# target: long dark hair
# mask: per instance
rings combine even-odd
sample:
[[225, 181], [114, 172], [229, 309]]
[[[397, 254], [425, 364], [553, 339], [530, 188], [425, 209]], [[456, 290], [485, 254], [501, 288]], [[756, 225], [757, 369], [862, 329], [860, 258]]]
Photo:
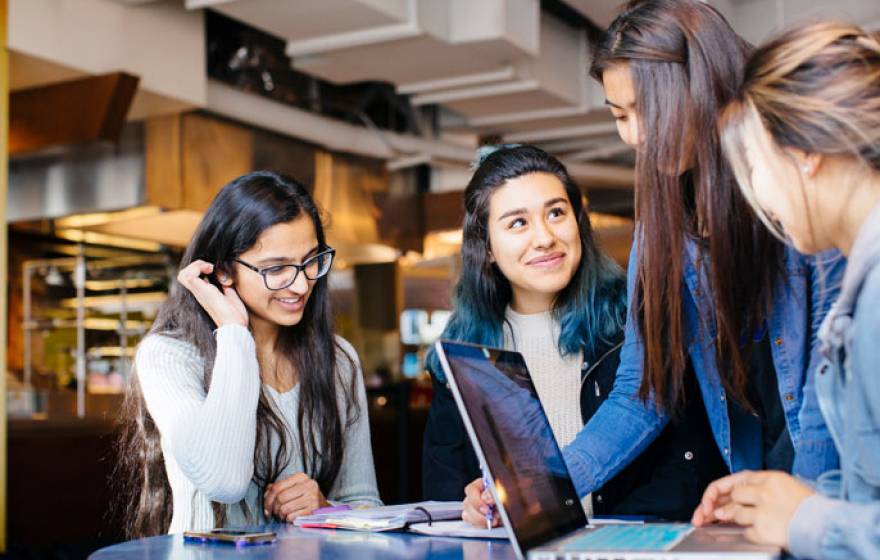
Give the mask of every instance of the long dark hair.
[[[355, 377], [348, 386], [337, 373], [337, 353], [351, 360], [335, 341], [326, 275], [316, 282], [300, 323], [279, 329], [276, 351], [293, 365], [298, 377], [299, 401], [297, 420], [299, 436], [295, 446], [289, 440], [284, 422], [263, 387], [258, 401], [254, 480], [262, 495], [268, 484], [273, 483], [291, 459], [292, 449], [298, 448], [307, 474], [316, 481], [324, 494], [328, 494], [338, 474], [343, 458], [343, 429], [355, 421], [359, 412], [357, 400], [353, 398]], [[198, 258], [215, 264], [215, 270], [231, 273], [234, 258], [253, 247], [262, 232], [274, 225], [288, 222], [304, 214], [313, 221], [319, 245], [325, 245], [325, 237], [318, 209], [304, 187], [295, 181], [271, 172], [259, 171], [239, 177], [222, 188], [206, 212], [181, 260], [181, 269]], [[132, 378], [123, 408], [118, 468], [124, 490], [126, 531], [131, 538], [168, 532], [172, 513], [172, 496], [163, 461], [159, 432], [146, 407], [136, 373]], [[150, 332], [172, 337], [192, 345], [204, 360], [202, 383], [205, 391], [209, 390], [216, 351], [213, 321], [189, 291], [175, 283]], [[347, 418], [343, 421], [337, 398], [337, 387], [342, 387], [348, 407]], [[214, 503], [215, 524], [220, 527], [225, 521], [226, 505]], [[269, 444], [274, 435], [279, 443], [278, 452], [273, 455]], [[253, 515], [245, 508], [248, 518]]]
[[[512, 293], [510, 283], [489, 257], [488, 214], [492, 194], [507, 181], [532, 173], [549, 173], [558, 178], [563, 185], [577, 221], [582, 252], [581, 260], [570, 282], [555, 298], [552, 313], [560, 326], [559, 351], [565, 356], [582, 350], [589, 356], [603, 343], [610, 343], [618, 339], [625, 320], [625, 280], [621, 268], [598, 249], [594, 240], [588, 213], [583, 203], [581, 192], [562, 163], [539, 148], [528, 146], [512, 146], [499, 148], [483, 158], [465, 190], [465, 213], [462, 250], [462, 273], [454, 289], [454, 310], [441, 338], [498, 347], [502, 342], [506, 308], [511, 301]], [[435, 355], [430, 354], [428, 368], [438, 377], [443, 378]]]
[[[783, 247], [754, 215], [738, 189], [731, 171], [722, 155], [716, 123], [720, 110], [734, 96], [750, 48], [715, 9], [697, 0], [638, 0], [628, 3], [609, 28], [595, 52], [591, 73], [600, 82], [604, 71], [613, 65], [628, 63], [634, 83], [641, 138], [636, 160], [635, 208], [637, 224], [638, 280], [632, 303], [633, 318], [637, 320], [644, 344], [644, 373], [639, 393], [643, 400], [652, 395], [660, 409], [674, 412], [681, 403], [686, 362], [682, 290], [686, 235], [700, 243], [700, 254], [708, 257], [707, 277], [714, 305], [716, 337], [716, 358], [723, 386], [733, 400], [749, 408], [745, 398], [750, 346], [741, 346], [742, 340], [750, 340], [769, 310], [775, 284], [783, 269]], [[713, 328], [707, 323], [700, 328]]]

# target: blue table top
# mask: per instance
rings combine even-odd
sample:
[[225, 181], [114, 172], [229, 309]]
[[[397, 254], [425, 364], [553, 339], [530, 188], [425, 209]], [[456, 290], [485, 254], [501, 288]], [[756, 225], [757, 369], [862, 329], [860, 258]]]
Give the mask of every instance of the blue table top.
[[301, 529], [285, 524], [270, 524], [255, 529], [276, 531], [278, 539], [274, 544], [235, 548], [229, 545], [185, 543], [181, 534], [159, 536], [122, 543], [99, 550], [89, 557], [94, 560], [117, 559], [182, 559], [201, 560], [254, 558], [264, 560], [286, 558], [295, 558], [299, 560], [320, 560], [352, 559], [361, 560], [382, 559], [495, 560], [515, 560], [513, 548], [504, 540], [463, 539], [426, 536], [403, 532], [368, 533], [325, 529]]

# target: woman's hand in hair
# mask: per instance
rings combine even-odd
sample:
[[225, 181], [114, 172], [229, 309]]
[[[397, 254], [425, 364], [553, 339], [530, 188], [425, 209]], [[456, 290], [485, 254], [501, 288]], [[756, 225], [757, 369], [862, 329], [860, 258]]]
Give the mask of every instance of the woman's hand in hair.
[[195, 260], [178, 273], [177, 281], [191, 293], [212, 319], [218, 328], [226, 325], [235, 324], [247, 327], [249, 322], [247, 309], [235, 290], [231, 285], [227, 286], [221, 281], [222, 290], [202, 276], [214, 274], [214, 265], [202, 260]]
[[784, 547], [788, 547], [788, 531], [791, 520], [802, 501], [816, 492], [812, 488], [785, 472], [773, 471], [763, 471], [759, 472], [743, 471], [719, 479], [709, 485], [700, 504], [695, 511], [692, 521], [695, 525], [700, 526], [715, 522], [731, 522], [746, 527], [745, 536], [753, 542]]
[[317, 482], [303, 473], [298, 473], [276, 483], [270, 484], [264, 495], [264, 514], [268, 519], [270, 515], [290, 523], [300, 516], [309, 515], [315, 510], [330, 505], [322, 493]]
[[[465, 497], [463, 505], [462, 519], [471, 525], [482, 528], [486, 528], [486, 516], [490, 509], [494, 507], [495, 503], [491, 492], [487, 489], [484, 490], [482, 478], [478, 478], [466, 486], [465, 491]], [[500, 525], [500, 520], [498, 514], [492, 516], [492, 526], [496, 527]]]

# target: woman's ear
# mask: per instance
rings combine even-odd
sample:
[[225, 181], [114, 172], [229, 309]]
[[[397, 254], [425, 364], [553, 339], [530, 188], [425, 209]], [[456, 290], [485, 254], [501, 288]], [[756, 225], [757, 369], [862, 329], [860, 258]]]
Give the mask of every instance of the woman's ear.
[[802, 175], [806, 179], [814, 179], [819, 171], [824, 161], [823, 155], [819, 153], [810, 153], [794, 148], [790, 148], [790, 152], [793, 156], [797, 164]]
[[228, 272], [221, 270], [217, 270], [216, 277], [220, 284], [225, 287], [230, 287], [234, 284], [231, 276]]
[[822, 154], [816, 153], [811, 153], [806, 156], [803, 164], [805, 176], [810, 179], [815, 178], [824, 162], [824, 158]]

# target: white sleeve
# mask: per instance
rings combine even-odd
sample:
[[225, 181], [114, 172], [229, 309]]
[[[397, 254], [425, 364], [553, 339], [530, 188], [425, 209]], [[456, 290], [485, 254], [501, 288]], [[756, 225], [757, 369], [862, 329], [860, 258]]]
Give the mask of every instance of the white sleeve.
[[179, 341], [158, 335], [149, 336], [142, 341], [135, 359], [137, 376], [147, 408], [158, 428], [165, 445], [187, 478], [209, 499], [223, 503], [236, 503], [244, 497], [253, 476], [256, 429], [256, 413], [261, 384], [254, 340], [246, 327], [230, 325], [216, 330], [217, 348], [210, 387], [206, 394], [202, 384], [202, 361], [194, 349]]
[[336, 337], [339, 344], [351, 360], [354, 367], [350, 370], [344, 352], [337, 352], [337, 367], [341, 374], [337, 382], [350, 383], [354, 375], [354, 391], [350, 398], [355, 399], [358, 404], [360, 413], [355, 423], [345, 429], [346, 418], [352, 403], [343, 401], [346, 391], [339, 387], [337, 391], [340, 396], [340, 411], [342, 415], [344, 448], [342, 465], [327, 500], [340, 503], [361, 504], [375, 506], [382, 505], [378, 492], [372, 452], [367, 402], [363, 378], [357, 354], [346, 340]]

